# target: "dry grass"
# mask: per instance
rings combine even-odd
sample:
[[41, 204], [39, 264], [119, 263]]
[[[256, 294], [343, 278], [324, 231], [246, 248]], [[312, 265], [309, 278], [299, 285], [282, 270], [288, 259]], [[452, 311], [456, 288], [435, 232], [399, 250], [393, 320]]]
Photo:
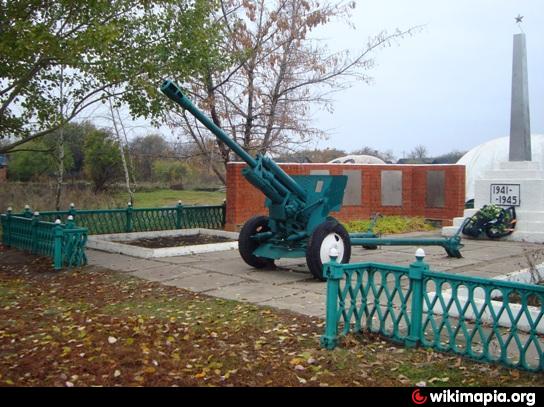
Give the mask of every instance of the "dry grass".
[[[15, 212], [22, 211], [26, 204], [34, 210], [42, 211], [55, 210], [55, 186], [54, 182], [48, 183], [26, 183], [11, 182], [0, 184], [0, 211], [4, 212], [6, 208], [11, 206]], [[85, 209], [108, 208], [118, 207], [127, 204], [115, 194], [109, 192], [93, 193], [91, 187], [85, 184], [67, 184], [61, 197], [61, 209], [65, 209], [69, 208], [70, 203], [74, 203], [76, 207]]]
[[[10, 182], [0, 184], [0, 212], [4, 212], [9, 206], [16, 212], [22, 211], [27, 204], [34, 210], [43, 211], [55, 210], [55, 183], [28, 183]], [[64, 187], [60, 208], [68, 210], [70, 203], [74, 203], [77, 209], [102, 209], [126, 207], [128, 199], [128, 195], [124, 189], [117, 186], [106, 192], [93, 193], [91, 185], [81, 182], [77, 183], [69, 183]], [[180, 191], [148, 187], [141, 191], [137, 191], [135, 195], [135, 207], [152, 207], [175, 206], [179, 200], [188, 205], [214, 205], [221, 204], [225, 197], [225, 193], [216, 191], [202, 191], [184, 190]]]

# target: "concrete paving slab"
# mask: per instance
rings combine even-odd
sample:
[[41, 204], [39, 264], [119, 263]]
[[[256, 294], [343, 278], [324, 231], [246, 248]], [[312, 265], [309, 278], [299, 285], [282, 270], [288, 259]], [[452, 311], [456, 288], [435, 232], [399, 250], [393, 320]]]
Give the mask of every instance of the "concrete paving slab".
[[154, 267], [150, 269], [145, 269], [128, 272], [132, 275], [146, 280], [162, 282], [163, 281], [170, 280], [186, 276], [195, 274], [199, 274], [206, 273], [202, 270], [190, 266], [178, 265], [163, 265], [159, 267]]
[[253, 303], [260, 302], [269, 301], [299, 294], [300, 291], [289, 286], [278, 286], [265, 283], [252, 282], [250, 283], [245, 283], [227, 286], [206, 292], [206, 294], [222, 298]]
[[210, 258], [204, 261], [201, 261], [197, 263], [192, 263], [192, 266], [205, 271], [210, 272], [216, 272], [224, 274], [233, 275], [241, 275], [248, 272], [256, 270], [245, 263], [239, 256], [232, 259], [224, 259]]
[[478, 260], [485, 264], [491, 261], [496, 261], [501, 259], [505, 259], [509, 257], [523, 257], [523, 248], [501, 247], [496, 248], [481, 248], [480, 250], [468, 251], [464, 253], [464, 257]]
[[243, 262], [238, 251], [239, 250], [231, 250], [229, 251], [222, 252], [208, 253], [203, 253], [202, 255], [205, 260], [209, 262], [218, 261], [223, 261], [224, 259], [228, 259], [239, 260]]
[[198, 254], [186, 256], [181, 256], [158, 258], [153, 261], [165, 263], [174, 264], [191, 264], [205, 262], [221, 261], [231, 259], [237, 259], [243, 262], [240, 258], [238, 251], [226, 251], [222, 252], [210, 253], [202, 254]]
[[326, 295], [326, 286], [327, 286], [326, 282], [322, 282], [314, 279], [309, 279], [291, 283], [289, 286], [297, 290], [311, 292], [320, 295]]
[[281, 309], [285, 309], [311, 316], [324, 317], [325, 313], [326, 297], [324, 294], [318, 294], [311, 292], [301, 292], [299, 294], [287, 297], [257, 302], [260, 305], [269, 306]]
[[196, 264], [201, 262], [208, 261], [205, 256], [197, 255], [191, 256], [170, 257], [164, 258], [158, 258], [154, 260], [163, 264], [172, 264], [189, 265]]
[[477, 261], [479, 260], [463, 258], [454, 260], [447, 257], [442, 258], [428, 259], [425, 260], [430, 264], [432, 269], [436, 271], [453, 272], [458, 269], [464, 269], [473, 268], [481, 262]]
[[181, 288], [196, 292], [204, 292], [213, 290], [230, 285], [233, 285], [243, 283], [247, 283], [248, 281], [242, 278], [218, 273], [208, 272], [189, 275], [169, 280], [163, 282], [164, 284]]
[[514, 256], [512, 257], [504, 258], [499, 261], [494, 260], [484, 263], [480, 263], [473, 267], [467, 268], [467, 270], [473, 269], [483, 273], [486, 273], [495, 275], [501, 275], [510, 273], [514, 270], [518, 270], [529, 267], [529, 265], [524, 257]]
[[138, 270], [142, 270], [164, 266], [164, 263], [138, 258], [128, 256], [119, 254], [114, 254], [92, 250], [87, 250], [86, 252], [88, 260], [88, 264], [123, 272], [126, 272]]
[[491, 279], [502, 273], [498, 273], [491, 271], [487, 270], [483, 270], [480, 268], [463, 268], [465, 269], [460, 269], [456, 270], [457, 272], [453, 274], [457, 274], [461, 276], [471, 276], [476, 277], [487, 278]]
[[262, 282], [271, 285], [285, 285], [300, 281], [314, 281], [310, 273], [307, 269], [302, 273], [298, 272], [294, 272], [288, 269], [282, 268], [278, 268], [274, 269], [250, 269], [250, 271], [239, 274], [243, 277], [256, 282]]

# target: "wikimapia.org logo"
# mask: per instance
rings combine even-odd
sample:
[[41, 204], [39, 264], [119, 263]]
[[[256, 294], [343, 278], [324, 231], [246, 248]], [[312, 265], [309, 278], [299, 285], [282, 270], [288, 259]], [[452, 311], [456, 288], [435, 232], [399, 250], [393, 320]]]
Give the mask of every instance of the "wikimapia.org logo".
[[421, 394], [421, 389], [417, 388], [412, 392], [412, 402], [417, 405], [423, 405], [430, 401], [430, 403], [473, 403], [485, 406], [490, 403], [509, 403], [524, 404], [530, 407], [535, 405], [536, 393], [520, 393], [514, 392], [509, 395], [505, 392], [499, 392], [495, 390], [492, 392], [486, 392], [468, 391], [462, 392], [458, 390], [453, 391], [448, 389], [440, 391], [429, 392], [429, 396]]
[[420, 389], [415, 389], [412, 394], [412, 400], [414, 404], [421, 405], [427, 402], [428, 397], [420, 394]]

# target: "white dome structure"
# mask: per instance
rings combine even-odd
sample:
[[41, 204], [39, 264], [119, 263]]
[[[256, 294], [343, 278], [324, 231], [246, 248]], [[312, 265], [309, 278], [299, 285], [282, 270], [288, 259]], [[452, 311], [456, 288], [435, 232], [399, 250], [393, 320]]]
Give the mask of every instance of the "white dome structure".
[[328, 163], [343, 164], [386, 164], [384, 161], [377, 157], [368, 155], [348, 155], [346, 156], [337, 158], [328, 162]]
[[[485, 171], [499, 168], [499, 163], [508, 161], [509, 157], [509, 137], [503, 137], [491, 140], [475, 147], [465, 154], [457, 163], [466, 166], [466, 188], [465, 192], [466, 196], [465, 201], [474, 198], [475, 193], [474, 188], [475, 184], [475, 180], [483, 177]], [[531, 134], [531, 140], [532, 160], [540, 163], [540, 167], [544, 169], [544, 135]]]

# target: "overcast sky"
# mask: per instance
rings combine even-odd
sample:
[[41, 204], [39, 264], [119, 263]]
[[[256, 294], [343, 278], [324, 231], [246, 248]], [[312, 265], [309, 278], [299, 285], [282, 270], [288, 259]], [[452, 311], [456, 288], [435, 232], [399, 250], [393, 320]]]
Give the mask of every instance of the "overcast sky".
[[[316, 142], [311, 147], [334, 147], [348, 151], [368, 146], [382, 151], [391, 150], [400, 159], [419, 144], [426, 146], [431, 156], [442, 154], [455, 150], [468, 150], [484, 141], [509, 135], [513, 34], [521, 32], [514, 20], [519, 13], [524, 17], [522, 27], [527, 36], [531, 125], [532, 134], [544, 134], [544, 0], [356, 0], [357, 5], [351, 20], [356, 28], [352, 28], [341, 22], [333, 22], [313, 34], [327, 43], [331, 50], [349, 49], [354, 52], [363, 49], [369, 37], [385, 29], [392, 33], [396, 28], [403, 30], [424, 24], [423, 29], [413, 36], [400, 40], [398, 45], [376, 51], [373, 55], [376, 65], [369, 73], [374, 79], [373, 84], [356, 83], [350, 89], [333, 95], [335, 112], [315, 111], [316, 127], [327, 130], [330, 136], [327, 140]], [[144, 125], [133, 130], [132, 135], [148, 134], [152, 129], [139, 119], [135, 124]], [[160, 130], [166, 137], [172, 137], [171, 132], [164, 126]]]
[[374, 79], [373, 85], [357, 84], [348, 90], [335, 95], [334, 113], [317, 112], [318, 127], [330, 130], [329, 140], [318, 143], [318, 147], [334, 147], [350, 150], [367, 145], [380, 150], [392, 150], [400, 158], [418, 144], [425, 145], [433, 156], [455, 150], [467, 150], [482, 142], [509, 134], [512, 57], [512, 36], [520, 31], [513, 18], [519, 14], [525, 16], [522, 27], [527, 36], [531, 125], [532, 133], [544, 134], [544, 0], [358, 0], [352, 20], [356, 27], [352, 29], [342, 23], [332, 23], [317, 34], [335, 47], [348, 48], [355, 51], [364, 47], [367, 37], [384, 29], [391, 31], [424, 24], [425, 28], [418, 34], [400, 41], [400, 45], [378, 51], [374, 55], [377, 66], [370, 72]]

